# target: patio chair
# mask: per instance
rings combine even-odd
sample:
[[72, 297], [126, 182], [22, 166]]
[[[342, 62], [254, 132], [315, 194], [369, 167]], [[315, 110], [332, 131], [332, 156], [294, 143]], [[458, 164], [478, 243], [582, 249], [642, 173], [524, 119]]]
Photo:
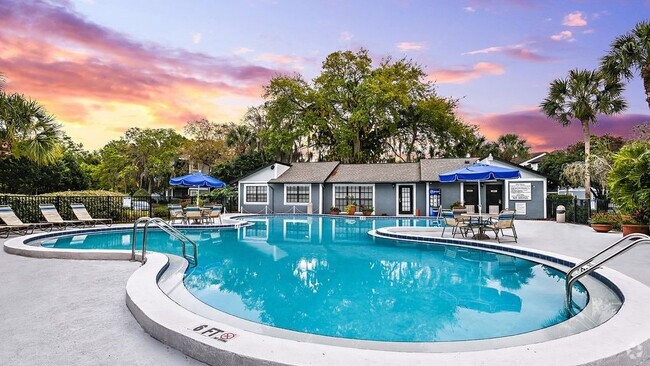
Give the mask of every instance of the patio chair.
[[469, 230], [474, 231], [467, 221], [455, 216], [453, 211], [446, 210], [442, 210], [442, 215], [444, 222], [443, 231], [441, 237], [443, 237], [447, 227], [452, 227], [452, 237], [453, 237], [460, 232], [463, 237], [466, 237]]
[[169, 205], [168, 206], [169, 214], [170, 220], [169, 218], [169, 223], [172, 224], [177, 220], [181, 220], [181, 224], [187, 223], [186, 222], [186, 218], [181, 205], [173, 204]]
[[475, 210], [475, 205], [465, 205], [466, 213], [470, 213], [472, 214], [476, 213]]
[[218, 205], [213, 206], [209, 207], [210, 210], [208, 215], [208, 219], [211, 223], [215, 223], [216, 219], [218, 218], [220, 222], [220, 224], [223, 224], [221, 215], [223, 207], [224, 206]]
[[[492, 219], [486, 226], [485, 224], [485, 230], [491, 230], [494, 232], [499, 243], [501, 242], [499, 235], [500, 232], [502, 237], [508, 237], [513, 238], [515, 243], [517, 242], [517, 235], [514, 223], [516, 211], [512, 210], [502, 210], [496, 219]], [[504, 230], [510, 229], [513, 235], [506, 235]]]
[[199, 207], [186, 207], [186, 210], [185, 215], [187, 223], [192, 223], [191, 220], [194, 220], [195, 223], [203, 223], [204, 219], [204, 217], [201, 212], [201, 208]]
[[85, 226], [84, 222], [80, 220], [64, 220], [60, 215], [56, 207], [52, 204], [40, 204], [39, 207], [42, 214], [45, 218], [48, 223], [62, 227], [62, 229], [66, 229], [69, 226]]
[[86, 224], [91, 224], [89, 225], [94, 226], [97, 224], [103, 224], [107, 226], [112, 226], [112, 219], [108, 218], [109, 219], [94, 218], [89, 214], [83, 203], [71, 203], [71, 207], [75, 216], [76, 216], [78, 220], [82, 221]]
[[0, 226], [0, 230], [6, 235], [3, 237], [7, 238], [11, 232], [15, 232], [22, 233], [21, 235], [29, 234], [33, 232], [34, 228], [38, 228], [42, 230], [51, 229], [53, 224], [47, 223], [24, 223], [14, 212], [10, 206], [6, 205], [0, 205], [0, 219], [5, 222], [6, 225]]

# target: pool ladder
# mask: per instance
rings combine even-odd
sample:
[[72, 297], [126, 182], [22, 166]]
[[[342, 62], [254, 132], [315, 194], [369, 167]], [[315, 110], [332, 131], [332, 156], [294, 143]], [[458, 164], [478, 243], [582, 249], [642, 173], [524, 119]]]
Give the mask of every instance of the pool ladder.
[[[618, 240], [608, 247], [604, 249], [590, 258], [574, 266], [566, 275], [566, 306], [568, 310], [572, 312], [574, 305], [572, 298], [572, 290], [573, 284], [581, 278], [587, 275], [597, 269], [605, 263], [614, 258], [630, 250], [634, 247], [641, 244], [650, 244], [650, 236], [638, 233], [636, 234], [630, 234]], [[602, 260], [600, 256], [605, 256]]]
[[[144, 264], [146, 261], [146, 252], [147, 236], [149, 225], [153, 224], [172, 237], [180, 241], [182, 245], [182, 255], [189, 262], [192, 267], [195, 267], [198, 263], [198, 259], [197, 246], [195, 242], [160, 218], [140, 217], [135, 222], [133, 226], [133, 233], [131, 239], [131, 244], [132, 250], [131, 261], [136, 261], [136, 256], [137, 230], [140, 223], [144, 222], [143, 237], [141, 262]], [[192, 245], [193, 249], [192, 255], [187, 255], [186, 247], [188, 243]]]

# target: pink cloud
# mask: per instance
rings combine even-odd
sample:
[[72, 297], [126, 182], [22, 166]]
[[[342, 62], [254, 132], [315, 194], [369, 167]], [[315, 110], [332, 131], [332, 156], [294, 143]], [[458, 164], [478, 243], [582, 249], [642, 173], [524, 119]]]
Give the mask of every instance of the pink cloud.
[[554, 41], [572, 41], [574, 40], [573, 35], [571, 31], [565, 30], [551, 36], [550, 38]]
[[[563, 148], [582, 140], [582, 126], [577, 122], [567, 127], [563, 127], [557, 122], [547, 117], [537, 110], [526, 110], [517, 112], [503, 114], [467, 115], [467, 120], [479, 126], [482, 134], [492, 140], [505, 133], [515, 133], [526, 139], [533, 149], [539, 151], [549, 151]], [[599, 116], [598, 123], [591, 126], [591, 133], [595, 135], [609, 134], [628, 138], [633, 136], [632, 127], [650, 120], [650, 115], [630, 114], [622, 114], [613, 116]]]
[[552, 58], [544, 56], [530, 49], [525, 47], [525, 44], [516, 44], [518, 45], [497, 46], [493, 46], [482, 49], [471, 51], [464, 53], [464, 55], [472, 55], [483, 54], [498, 53], [506, 55], [515, 58], [527, 61], [538, 62], [545, 62], [552, 61]]
[[566, 26], [572, 26], [574, 27], [585, 26], [588, 24], [586, 18], [583, 14], [583, 13], [579, 11], [575, 11], [566, 15], [565, 16], [562, 24]]
[[400, 42], [399, 44], [398, 42], [396, 46], [399, 50], [404, 51], [419, 51], [424, 49], [425, 47], [425, 43], [423, 42]]
[[437, 69], [430, 72], [427, 78], [429, 80], [440, 83], [462, 83], [488, 75], [496, 75], [503, 74], [505, 71], [501, 65], [485, 62], [479, 62], [470, 67], [466, 66], [446, 69]]

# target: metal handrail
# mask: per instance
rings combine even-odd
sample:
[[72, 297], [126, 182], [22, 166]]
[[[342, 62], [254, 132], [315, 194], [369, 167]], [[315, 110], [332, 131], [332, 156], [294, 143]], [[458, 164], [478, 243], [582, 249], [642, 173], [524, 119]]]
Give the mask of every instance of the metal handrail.
[[[135, 260], [136, 232], [138, 224], [143, 221], [146, 221], [144, 226], [143, 235], [143, 240], [141, 261], [145, 264], [146, 258], [146, 244], [149, 225], [153, 223], [164, 232], [180, 241], [182, 245], [182, 256], [186, 259], [195, 267], [198, 263], [198, 249], [195, 242], [160, 218], [140, 217], [134, 224], [132, 240], [132, 260]], [[187, 258], [186, 245], [188, 241], [193, 247], [193, 254], [191, 258]]]
[[[566, 294], [566, 306], [568, 310], [573, 310], [572, 291], [573, 284], [581, 278], [589, 274], [610, 260], [630, 250], [639, 244], [650, 244], [650, 236], [638, 233], [639, 234], [630, 234], [617, 241], [590, 258], [574, 266], [566, 275], [566, 284], [565, 288]], [[617, 246], [626, 241], [632, 241], [630, 243], [620, 249], [615, 251], [604, 259], [594, 262], [594, 259], [605, 253], [610, 251]]]

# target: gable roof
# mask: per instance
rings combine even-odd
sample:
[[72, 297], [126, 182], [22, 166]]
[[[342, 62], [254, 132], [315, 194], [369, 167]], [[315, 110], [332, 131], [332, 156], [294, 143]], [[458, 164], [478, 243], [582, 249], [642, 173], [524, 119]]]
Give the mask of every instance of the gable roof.
[[439, 175], [448, 172], [476, 163], [480, 159], [476, 158], [436, 158], [432, 159], [424, 159], [420, 161], [421, 173], [420, 180], [427, 182], [440, 181]]
[[539, 152], [541, 153], [536, 153], [531, 155], [531, 158], [528, 159], [517, 163], [522, 166], [527, 166], [534, 163], [539, 163], [546, 156], [547, 152]]
[[270, 183], [324, 183], [333, 171], [339, 164], [339, 162], [310, 162], [306, 163], [295, 163], [285, 172], [277, 178], [271, 180]]
[[[493, 160], [509, 165], [513, 168], [522, 170], [546, 179], [552, 179], [545, 174], [544, 174], [529, 167], [517, 164], [500, 158], [494, 158], [493, 156]], [[487, 159], [487, 156], [486, 158], [483, 159]]]
[[420, 163], [386, 163], [384, 164], [339, 164], [327, 180], [327, 183], [389, 183], [412, 182], [420, 182]]
[[244, 180], [250, 176], [251, 176], [263, 170], [268, 168], [273, 165], [280, 164], [278, 165], [283, 165], [288, 167], [291, 165], [277, 161], [275, 161], [261, 167], [246, 173], [243, 175], [231, 181], [230, 180], [230, 184], [234, 184], [240, 181]]

